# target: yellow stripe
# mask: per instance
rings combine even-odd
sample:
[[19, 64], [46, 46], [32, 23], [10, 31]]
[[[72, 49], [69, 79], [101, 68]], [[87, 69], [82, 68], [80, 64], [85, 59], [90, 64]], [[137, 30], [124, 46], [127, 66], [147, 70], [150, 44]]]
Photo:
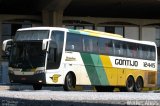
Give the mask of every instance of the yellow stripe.
[[103, 65], [103, 67], [112, 67], [112, 64], [110, 59], [109, 56], [101, 55], [100, 56], [101, 60]]
[[110, 60], [109, 56], [100, 55], [101, 60], [105, 71], [106, 75], [108, 79], [109, 85], [117, 85], [117, 70], [114, 69], [116, 68], [112, 68], [112, 64]]
[[83, 29], [79, 31], [90, 33], [88, 34], [92, 36], [97, 36], [98, 37], [102, 35], [111, 36], [120, 38], [124, 38], [123, 37], [122, 35], [115, 34], [104, 32], [92, 30], [87, 29]]

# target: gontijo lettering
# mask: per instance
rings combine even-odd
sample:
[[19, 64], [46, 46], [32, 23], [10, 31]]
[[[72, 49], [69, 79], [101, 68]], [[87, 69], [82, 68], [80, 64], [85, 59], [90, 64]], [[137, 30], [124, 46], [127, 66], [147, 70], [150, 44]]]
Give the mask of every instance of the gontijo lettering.
[[134, 66], [137, 67], [138, 65], [138, 61], [127, 60], [123, 59], [115, 59], [115, 64], [118, 65], [130, 66]]

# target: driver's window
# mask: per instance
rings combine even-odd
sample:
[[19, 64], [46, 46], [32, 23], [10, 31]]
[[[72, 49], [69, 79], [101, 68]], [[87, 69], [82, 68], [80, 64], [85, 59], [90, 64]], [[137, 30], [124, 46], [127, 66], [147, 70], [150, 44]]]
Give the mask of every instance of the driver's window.
[[60, 63], [62, 55], [63, 46], [64, 38], [64, 32], [60, 31], [52, 31], [50, 45], [49, 46], [49, 50], [47, 62], [47, 69], [54, 69], [57, 68], [55, 69], [59, 68]]

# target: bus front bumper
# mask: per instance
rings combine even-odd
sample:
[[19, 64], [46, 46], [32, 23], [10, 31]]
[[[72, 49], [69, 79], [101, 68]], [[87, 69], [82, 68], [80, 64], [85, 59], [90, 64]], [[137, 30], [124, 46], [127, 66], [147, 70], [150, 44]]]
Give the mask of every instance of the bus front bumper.
[[41, 73], [32, 75], [16, 75], [9, 73], [9, 78], [11, 83], [15, 83], [30, 84], [38, 83], [41, 84], [46, 84], [46, 78], [45, 73]]

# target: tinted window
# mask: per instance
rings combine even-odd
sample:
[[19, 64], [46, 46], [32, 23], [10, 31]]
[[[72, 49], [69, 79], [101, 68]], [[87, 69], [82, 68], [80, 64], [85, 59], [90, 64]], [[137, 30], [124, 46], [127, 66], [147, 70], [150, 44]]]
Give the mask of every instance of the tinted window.
[[151, 60], [155, 60], [156, 56], [155, 47], [151, 47], [150, 50], [150, 58]]
[[66, 50], [71, 51], [75, 51], [79, 52], [82, 51], [82, 38], [80, 34], [68, 33], [67, 34], [66, 46]]
[[143, 52], [147, 53], [145, 55], [146, 57], [145, 58], [149, 60], [155, 60], [155, 48], [152, 46], [148, 46], [144, 48], [147, 49]]
[[131, 43], [127, 43], [127, 56], [131, 58], [137, 58], [138, 54], [137, 49], [138, 51], [137, 44]]
[[113, 42], [114, 48], [114, 55], [119, 56], [123, 56], [124, 51], [123, 48], [123, 42], [114, 40]]
[[17, 31], [15, 37], [15, 39], [16, 41], [21, 40], [39, 40], [48, 39], [49, 35], [49, 30], [28, 30], [24, 31]]
[[98, 47], [97, 49], [98, 43], [97, 38], [93, 37], [84, 36], [83, 39], [83, 51], [85, 52], [98, 53], [98, 49], [97, 51]]
[[112, 40], [108, 39], [99, 39], [98, 43], [99, 45], [99, 50], [100, 54], [114, 55], [113, 54], [113, 47]]
[[49, 51], [47, 63], [47, 69], [55, 69], [59, 68], [62, 55], [63, 46], [64, 38], [64, 32], [60, 31], [53, 31], [51, 35], [51, 39], [49, 49]]
[[139, 59], [143, 59], [143, 54], [142, 45], [139, 45], [138, 50], [138, 57]]

